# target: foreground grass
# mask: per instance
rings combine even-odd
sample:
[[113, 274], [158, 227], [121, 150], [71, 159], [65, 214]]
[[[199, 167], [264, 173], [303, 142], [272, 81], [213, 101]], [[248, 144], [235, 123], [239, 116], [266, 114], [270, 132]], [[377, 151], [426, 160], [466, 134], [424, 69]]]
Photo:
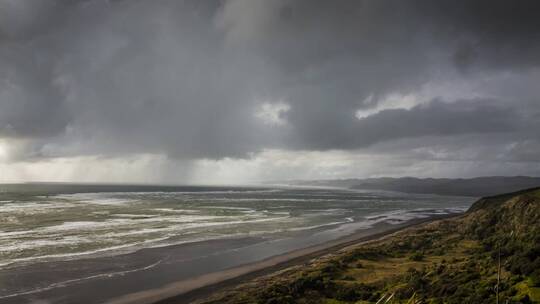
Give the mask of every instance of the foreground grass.
[[443, 220], [402, 231], [384, 239], [348, 248], [312, 261], [305, 265], [293, 267], [272, 275], [260, 278], [216, 295], [202, 302], [207, 303], [314, 303], [328, 304], [363, 303], [495, 303], [497, 294], [498, 261], [500, 256], [501, 262], [499, 290], [500, 303], [540, 303], [540, 190], [484, 199], [477, 202], [470, 212], [459, 218]]

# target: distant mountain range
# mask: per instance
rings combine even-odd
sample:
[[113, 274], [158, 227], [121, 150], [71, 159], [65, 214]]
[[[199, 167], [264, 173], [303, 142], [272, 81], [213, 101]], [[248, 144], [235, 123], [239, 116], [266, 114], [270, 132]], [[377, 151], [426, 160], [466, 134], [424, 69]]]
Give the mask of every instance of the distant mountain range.
[[494, 195], [499, 193], [512, 192], [527, 188], [540, 187], [540, 177], [517, 176], [513, 177], [492, 176], [490, 177], [483, 177], [464, 179], [436, 178], [416, 178], [412, 177], [392, 178], [385, 177], [381, 178], [355, 179], [317, 180], [301, 180], [282, 182], [280, 183], [295, 186], [316, 186], [339, 187], [352, 189], [396, 191], [408, 193], [433, 194], [445, 195], [468, 196], [472, 196], [477, 197]]

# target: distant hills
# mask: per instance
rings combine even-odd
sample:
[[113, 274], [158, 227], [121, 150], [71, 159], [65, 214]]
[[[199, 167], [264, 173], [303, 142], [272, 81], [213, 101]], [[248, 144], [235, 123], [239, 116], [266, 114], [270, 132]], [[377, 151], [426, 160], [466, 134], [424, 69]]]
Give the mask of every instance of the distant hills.
[[303, 186], [319, 186], [338, 187], [354, 189], [396, 191], [408, 193], [433, 194], [445, 195], [468, 196], [478, 197], [494, 195], [500, 193], [512, 192], [527, 188], [540, 187], [540, 177], [515, 176], [515, 177], [492, 176], [490, 177], [483, 177], [464, 179], [436, 178], [416, 178], [412, 177], [392, 178], [385, 177], [381, 178], [355, 179], [322, 180], [302, 181], [289, 181], [284, 183], [288, 185]]

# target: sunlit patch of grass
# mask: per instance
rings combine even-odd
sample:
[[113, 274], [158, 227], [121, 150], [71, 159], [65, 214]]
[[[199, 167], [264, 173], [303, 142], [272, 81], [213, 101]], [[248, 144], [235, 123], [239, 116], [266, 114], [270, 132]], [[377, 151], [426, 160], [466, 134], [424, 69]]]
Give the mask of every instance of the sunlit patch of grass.
[[471, 251], [480, 248], [480, 244], [476, 241], [470, 240], [463, 240], [454, 248], [446, 251], [444, 255], [424, 255], [423, 259], [419, 261], [415, 261], [406, 256], [397, 258], [382, 258], [374, 260], [360, 259], [349, 264], [347, 268], [343, 273], [340, 279], [344, 281], [349, 281], [353, 280], [357, 282], [368, 283], [373, 283], [383, 281], [396, 276], [402, 275], [410, 269], [415, 269], [419, 270], [430, 265], [439, 264], [446, 262], [454, 264], [458, 266], [463, 263]]
[[419, 269], [424, 265], [430, 264], [428, 260], [424, 261], [411, 261], [407, 258], [386, 258], [375, 261], [371, 260], [359, 260], [356, 262], [362, 264], [362, 268], [352, 267], [344, 271], [343, 277], [347, 278], [348, 277], [352, 278], [356, 281], [364, 283], [371, 283], [381, 281], [395, 276], [405, 272], [406, 271], [411, 268]]
[[474, 250], [476, 249], [480, 249], [481, 247], [480, 243], [478, 241], [474, 240], [462, 240], [457, 247], [459, 248], [462, 253], [472, 249]]
[[323, 302], [323, 304], [345, 304], [350, 302], [348, 302], [341, 301], [334, 299], [324, 299]]
[[529, 295], [532, 301], [536, 302], [540, 302], [540, 287], [529, 287]]
[[528, 296], [529, 299], [533, 302], [540, 302], [540, 287], [530, 287], [526, 281], [518, 283], [514, 287], [518, 290], [517, 294], [513, 297], [514, 300], [519, 301]]

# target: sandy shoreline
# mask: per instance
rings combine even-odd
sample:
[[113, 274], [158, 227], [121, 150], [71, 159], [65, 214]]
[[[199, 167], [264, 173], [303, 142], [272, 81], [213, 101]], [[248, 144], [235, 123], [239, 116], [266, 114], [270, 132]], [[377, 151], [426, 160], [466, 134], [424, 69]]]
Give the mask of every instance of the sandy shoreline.
[[461, 214], [448, 214], [413, 220], [391, 229], [383, 225], [377, 226], [369, 231], [359, 231], [352, 235], [322, 244], [301, 249], [275, 256], [256, 262], [202, 275], [168, 284], [162, 287], [129, 294], [107, 301], [106, 304], [183, 304], [204, 298], [214, 292], [223, 288], [230, 287], [262, 275], [268, 274], [291, 266], [304, 263], [314, 258], [328, 254], [352, 245], [356, 245], [385, 237], [409, 227], [441, 219], [458, 216]]

